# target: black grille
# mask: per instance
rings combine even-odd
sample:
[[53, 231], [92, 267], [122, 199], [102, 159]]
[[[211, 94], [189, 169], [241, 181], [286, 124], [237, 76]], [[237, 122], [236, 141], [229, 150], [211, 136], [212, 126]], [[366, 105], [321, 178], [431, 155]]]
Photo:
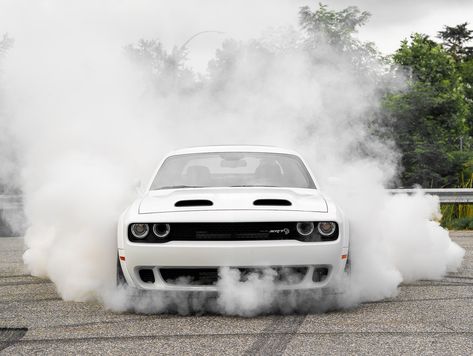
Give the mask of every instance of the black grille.
[[[218, 268], [167, 268], [160, 268], [159, 271], [164, 281], [169, 284], [207, 285], [213, 285], [218, 282], [219, 277]], [[290, 284], [300, 283], [307, 273], [309, 267], [303, 266], [273, 266], [268, 268], [273, 269], [276, 273], [274, 278], [275, 282], [280, 282]], [[240, 273], [240, 281], [246, 281], [251, 274], [257, 274], [262, 277], [265, 269], [261, 268], [242, 267], [238, 268], [233, 267], [232, 269], [238, 269]]]
[[147, 237], [142, 239], [135, 238], [131, 233], [131, 224], [128, 229], [128, 234], [130, 241], [134, 242], [155, 243], [163, 243], [171, 241], [240, 241], [263, 240], [285, 240], [290, 239], [308, 242], [327, 241], [337, 240], [338, 236], [338, 225], [334, 234], [328, 238], [319, 235], [316, 227], [312, 235], [304, 237], [299, 234], [296, 229], [297, 222], [252, 222], [222, 223], [213, 222], [209, 223], [170, 223], [170, 233], [164, 238], [160, 238], [154, 235], [153, 230], [153, 223], [149, 223], [149, 233]]
[[256, 223], [178, 223], [172, 224], [171, 233], [169, 237], [170, 240], [199, 240], [210, 241], [215, 240], [219, 241], [232, 240], [272, 240], [291, 239], [299, 237], [295, 228], [296, 222], [261, 222]]

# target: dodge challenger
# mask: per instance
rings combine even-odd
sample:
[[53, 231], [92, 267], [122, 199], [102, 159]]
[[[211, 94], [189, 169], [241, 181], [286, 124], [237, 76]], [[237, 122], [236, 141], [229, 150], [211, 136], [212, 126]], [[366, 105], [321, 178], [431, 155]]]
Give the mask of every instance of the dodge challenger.
[[238, 269], [243, 282], [249, 275], [271, 269], [277, 289], [313, 289], [326, 287], [347, 269], [349, 238], [348, 223], [341, 210], [320, 190], [316, 179], [301, 156], [293, 151], [274, 147], [258, 146], [211, 146], [183, 149], [170, 153], [163, 159], [142, 196], [131, 204], [120, 217], [118, 227], [117, 281], [138, 289], [194, 291], [218, 291], [219, 270], [223, 267]]

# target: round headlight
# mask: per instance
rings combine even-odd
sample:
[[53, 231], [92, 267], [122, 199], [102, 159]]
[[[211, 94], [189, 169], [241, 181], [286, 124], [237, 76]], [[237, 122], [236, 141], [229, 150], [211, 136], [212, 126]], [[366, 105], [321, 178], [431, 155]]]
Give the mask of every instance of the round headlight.
[[317, 227], [320, 234], [324, 236], [329, 236], [331, 235], [335, 232], [336, 228], [336, 224], [333, 222], [319, 222]]
[[140, 224], [132, 224], [131, 227], [131, 232], [133, 235], [135, 237], [139, 239], [145, 238], [148, 234], [149, 232], [149, 228], [147, 224], [143, 224], [139, 223]]
[[299, 222], [298, 224], [297, 222], [296, 228], [299, 234], [303, 236], [308, 236], [312, 234], [314, 230], [314, 224], [311, 222]]
[[159, 223], [153, 225], [153, 231], [156, 236], [160, 238], [164, 238], [169, 235], [170, 231], [170, 225], [168, 224]]

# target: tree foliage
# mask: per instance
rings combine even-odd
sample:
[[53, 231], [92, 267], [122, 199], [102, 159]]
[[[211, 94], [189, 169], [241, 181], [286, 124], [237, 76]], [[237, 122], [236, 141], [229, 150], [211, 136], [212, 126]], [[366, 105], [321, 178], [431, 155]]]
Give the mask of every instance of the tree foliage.
[[352, 36], [356, 33], [358, 28], [366, 23], [370, 16], [368, 12], [359, 10], [356, 6], [351, 6], [339, 11], [328, 10], [327, 5], [320, 4], [318, 9], [313, 11], [307, 6], [301, 7], [299, 14], [300, 22], [302, 29], [312, 36], [311, 37], [316, 39], [315, 44], [322, 41], [328, 43], [329, 45], [338, 47], [345, 50], [350, 49], [351, 46], [358, 46], [359, 42]]
[[473, 136], [473, 46], [470, 45], [473, 39], [473, 31], [468, 28], [468, 23], [463, 23], [453, 27], [445, 26], [443, 31], [439, 31], [439, 38], [443, 40], [443, 45], [456, 61], [458, 71], [462, 78], [464, 85], [465, 100], [469, 108], [469, 113], [467, 119], [467, 124], [469, 128], [469, 133], [470, 137]]
[[[317, 8], [301, 7], [299, 13], [300, 31], [287, 31], [282, 34], [274, 30], [271, 36], [278, 37], [277, 44], [260, 39], [242, 43], [231, 39], [224, 41], [209, 64], [207, 76], [199, 78], [186, 66], [187, 54], [186, 44], [167, 52], [158, 40], [143, 40], [126, 48], [127, 53], [141, 66], [159, 95], [188, 94], [203, 88], [212, 96], [215, 104], [236, 86], [250, 97], [252, 93], [258, 93], [259, 88], [271, 82], [271, 66], [274, 62], [292, 54], [301, 53], [310, 60], [306, 76], [312, 76], [313, 68], [338, 65], [351, 72], [362, 86], [384, 89], [382, 93], [369, 93], [376, 96], [385, 96], [379, 121], [373, 120], [373, 132], [395, 142], [401, 154], [400, 184], [404, 186], [443, 187], [459, 185], [466, 173], [473, 172], [473, 49], [470, 45], [473, 35], [466, 22], [455, 26], [445, 26], [438, 34], [440, 42], [422, 34], [413, 34], [409, 40], [404, 40], [397, 51], [390, 57], [382, 57], [372, 43], [360, 41], [356, 36], [357, 31], [368, 21], [370, 14], [354, 6], [337, 11], [330, 9], [321, 3]], [[407, 77], [407, 88], [401, 91], [388, 84], [375, 86], [374, 84]]]
[[392, 116], [393, 133], [398, 146], [402, 154], [402, 182], [406, 187], [418, 184], [424, 187], [440, 187], [458, 184], [459, 178], [459, 173], [469, 157], [468, 153], [462, 151], [468, 139], [467, 135], [468, 131], [466, 123], [469, 108], [465, 101], [465, 90], [461, 75], [451, 54], [443, 47], [425, 35], [413, 34], [410, 41], [404, 40], [399, 48], [393, 56], [393, 61], [408, 72], [408, 91], [389, 95], [386, 101], [386, 106]]
[[473, 30], [468, 29], [468, 23], [466, 22], [453, 27], [448, 26], [444, 26], [444, 30], [438, 32], [438, 37], [443, 40], [443, 45], [447, 50], [457, 61], [462, 59], [471, 58], [473, 55], [473, 46], [467, 46], [467, 43], [473, 39]]
[[357, 6], [350, 6], [339, 11], [333, 10], [329, 10], [327, 5], [319, 4], [319, 7], [314, 10], [307, 6], [300, 7], [299, 16], [299, 21], [301, 28], [306, 33], [306, 38], [304, 44], [306, 49], [312, 51], [312, 56], [317, 59], [319, 51], [334, 51], [333, 55], [337, 56], [339, 51], [349, 56], [355, 69], [361, 73], [373, 71], [381, 57], [373, 43], [361, 41], [355, 36], [359, 28], [365, 24], [371, 16], [369, 12], [359, 10]]
[[154, 85], [155, 89], [159, 95], [166, 96], [172, 93], [192, 90], [195, 84], [195, 75], [192, 70], [186, 66], [187, 56], [187, 48], [183, 46], [179, 47], [174, 47], [170, 52], [166, 51], [161, 43], [156, 40], [146, 40], [142, 39], [136, 43], [126, 46], [125, 50], [131, 59], [140, 66], [141, 69]]

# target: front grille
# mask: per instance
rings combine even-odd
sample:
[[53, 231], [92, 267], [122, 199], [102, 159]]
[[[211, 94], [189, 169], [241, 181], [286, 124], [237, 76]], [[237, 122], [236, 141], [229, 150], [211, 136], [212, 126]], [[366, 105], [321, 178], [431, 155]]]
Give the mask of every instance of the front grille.
[[172, 224], [172, 232], [170, 238], [177, 240], [266, 240], [275, 240], [293, 238], [297, 235], [294, 222], [267, 222], [261, 223], [180, 223]]
[[265, 240], [285, 240], [290, 239], [308, 242], [327, 241], [332, 241], [338, 239], [338, 225], [334, 234], [329, 237], [320, 236], [315, 227], [313, 234], [308, 236], [302, 236], [297, 232], [296, 227], [297, 222], [252, 222], [222, 223], [212, 222], [210, 223], [169, 223], [170, 227], [170, 234], [163, 238], [160, 238], [153, 233], [153, 223], [149, 223], [149, 232], [148, 236], [142, 239], [135, 238], [131, 233], [131, 224], [128, 229], [128, 234], [130, 241], [134, 242], [153, 243], [163, 243], [171, 241], [249, 241], [254, 240], [258, 241]]

